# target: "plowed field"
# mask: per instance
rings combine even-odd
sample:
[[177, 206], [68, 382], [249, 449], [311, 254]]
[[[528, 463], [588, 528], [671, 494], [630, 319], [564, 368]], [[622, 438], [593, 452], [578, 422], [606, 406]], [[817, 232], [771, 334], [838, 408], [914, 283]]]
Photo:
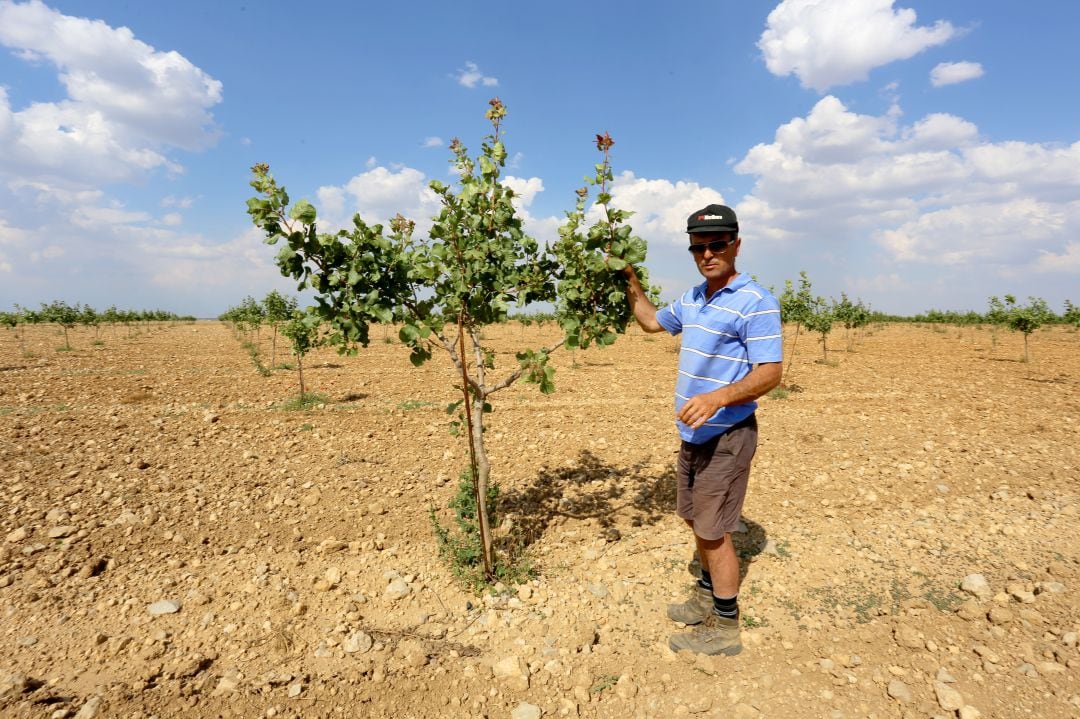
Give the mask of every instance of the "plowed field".
[[[819, 363], [821, 345], [803, 334], [786, 381], [796, 391], [760, 402], [761, 439], [737, 544], [745, 572], [741, 595], [744, 652], [733, 658], [670, 653], [665, 604], [681, 600], [689, 586], [690, 536], [673, 512], [675, 339], [632, 332], [609, 349], [556, 353], [556, 394], [519, 383], [495, 396], [485, 439], [501, 491], [502, 534], [527, 543], [537, 577], [478, 597], [462, 587], [438, 559], [429, 507], [444, 517], [468, 449], [446, 429], [455, 373], [442, 357], [414, 370], [402, 345], [376, 328], [371, 346], [350, 359], [323, 349], [306, 359], [306, 381], [326, 402], [305, 412], [283, 406], [298, 390], [295, 370], [262, 375], [230, 329], [214, 321], [141, 330], [74, 331], [69, 352], [53, 327], [0, 332], [0, 717], [680, 717], [1080, 717], [1080, 468], [1080, 333], [1054, 327], [1031, 336], [1031, 363], [1026, 363], [1019, 334], [895, 325], [872, 328], [848, 347], [842, 329], [830, 338], [829, 363]], [[512, 325], [486, 330], [501, 370], [514, 366], [513, 352], [553, 341], [555, 329]], [[270, 365], [271, 341], [263, 329], [260, 361]]]

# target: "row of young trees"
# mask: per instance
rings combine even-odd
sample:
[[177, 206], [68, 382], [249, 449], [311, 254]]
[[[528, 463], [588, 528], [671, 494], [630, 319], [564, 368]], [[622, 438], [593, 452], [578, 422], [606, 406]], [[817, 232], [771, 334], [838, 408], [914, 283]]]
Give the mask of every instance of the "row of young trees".
[[94, 329], [96, 341], [102, 324], [111, 327], [114, 333], [118, 324], [128, 328], [129, 332], [135, 327], [164, 322], [193, 322], [196, 318], [188, 316], [182, 316], [163, 310], [127, 310], [111, 306], [101, 312], [87, 304], [70, 304], [60, 299], [49, 303], [41, 303], [39, 310], [24, 308], [16, 304], [13, 311], [0, 311], [0, 325], [16, 331], [23, 325], [55, 324], [62, 328], [65, 342], [64, 349], [71, 350], [68, 331], [79, 325]]
[[855, 339], [855, 331], [864, 327], [872, 321], [874, 314], [861, 300], [852, 301], [844, 292], [839, 299], [828, 299], [813, 293], [812, 284], [805, 271], [801, 271], [797, 290], [791, 280], [786, 280], [784, 290], [778, 297], [781, 307], [781, 314], [784, 324], [794, 324], [794, 333], [788, 353], [788, 365], [786, 370], [790, 371], [800, 334], [803, 329], [819, 335], [823, 353], [823, 360], [827, 361], [827, 338], [835, 326], [843, 326], [849, 351]]
[[888, 315], [874, 311], [860, 300], [852, 300], [844, 293], [837, 299], [829, 299], [813, 294], [812, 285], [806, 272], [802, 271], [799, 276], [799, 285], [797, 290], [791, 280], [786, 280], [784, 290], [779, 296], [783, 321], [795, 325], [788, 358], [788, 371], [794, 357], [799, 335], [803, 329], [819, 334], [824, 358], [827, 362], [827, 339], [834, 326], [843, 326], [849, 351], [855, 338], [855, 331], [873, 322], [913, 322], [962, 326], [987, 326], [1004, 328], [1021, 333], [1024, 339], [1024, 360], [1029, 361], [1028, 337], [1035, 331], [1047, 325], [1064, 324], [1080, 329], [1080, 309], [1066, 299], [1063, 313], [1057, 316], [1044, 299], [1029, 296], [1027, 304], [1020, 304], [1014, 295], [1004, 295], [1003, 299], [993, 296], [988, 299], [988, 310], [982, 314], [973, 311], [963, 312], [933, 310], [910, 317]]
[[272, 332], [270, 369], [276, 368], [276, 346], [279, 333], [285, 336], [296, 359], [300, 389], [299, 400], [302, 405], [307, 395], [303, 373], [303, 360], [309, 351], [325, 342], [327, 336], [320, 333], [320, 322], [318, 317], [299, 309], [297, 298], [274, 291], [269, 292], [261, 301], [247, 295], [239, 304], [226, 310], [218, 319], [231, 325], [237, 337], [254, 334], [256, 353], [260, 339], [260, 332], [263, 325], [269, 326]]

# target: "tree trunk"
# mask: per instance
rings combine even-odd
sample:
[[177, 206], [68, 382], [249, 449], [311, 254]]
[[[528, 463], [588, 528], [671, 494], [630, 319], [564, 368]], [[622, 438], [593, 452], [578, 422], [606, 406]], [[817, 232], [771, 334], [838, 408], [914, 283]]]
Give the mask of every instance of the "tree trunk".
[[824, 363], [827, 363], [827, 334], [823, 333], [822, 334], [823, 360]]
[[275, 368], [276, 360], [276, 345], [277, 327], [276, 322], [273, 326], [272, 352], [272, 356], [270, 366], [271, 371]]
[[471, 446], [475, 468], [475, 484], [477, 504], [477, 514], [483, 552], [484, 574], [489, 578], [494, 576], [495, 559], [488, 512], [487, 497], [490, 474], [490, 465], [483, 442], [483, 399], [475, 396], [472, 400], [471, 421]]
[[791, 349], [791, 353], [789, 357], [787, 371], [783, 373], [786, 374], [790, 373], [792, 365], [798, 338], [801, 326], [801, 323], [796, 323], [796, 331], [793, 340]]
[[297, 360], [297, 364], [299, 375], [300, 391], [301, 403], [305, 394], [305, 389], [303, 375], [302, 360], [302, 356], [298, 353], [296, 354]]
[[1024, 362], [1027, 363], [1029, 362], [1028, 337], [1028, 334], [1026, 333], [1023, 335], [1024, 339]]
[[[490, 526], [486, 501], [488, 480], [490, 475], [490, 467], [483, 444], [483, 407], [485, 399], [479, 393], [473, 394], [470, 389], [466, 350], [464, 314], [458, 316], [459, 361], [462, 377], [463, 405], [469, 430], [470, 467], [477, 510], [477, 517], [480, 533], [484, 574], [489, 579], [494, 576], [494, 551], [490, 533]], [[483, 366], [477, 365], [478, 378], [482, 382]], [[475, 334], [472, 338], [475, 350], [479, 352], [478, 340]]]

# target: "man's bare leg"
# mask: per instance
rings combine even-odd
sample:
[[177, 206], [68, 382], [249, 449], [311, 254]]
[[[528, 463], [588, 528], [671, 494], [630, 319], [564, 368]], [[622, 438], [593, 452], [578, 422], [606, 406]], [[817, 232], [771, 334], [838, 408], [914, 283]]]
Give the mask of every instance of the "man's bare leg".
[[[730, 533], [726, 533], [722, 538], [714, 540], [707, 540], [700, 537], [695, 533], [695, 539], [702, 565], [710, 573], [714, 596], [722, 597], [732, 597], [738, 594], [740, 573], [738, 559], [735, 551]], [[685, 520], [693, 532], [693, 520]]]

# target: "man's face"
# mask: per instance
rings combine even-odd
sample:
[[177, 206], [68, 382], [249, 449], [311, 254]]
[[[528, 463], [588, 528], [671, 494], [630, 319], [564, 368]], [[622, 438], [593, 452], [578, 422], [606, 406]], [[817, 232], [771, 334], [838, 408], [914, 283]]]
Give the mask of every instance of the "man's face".
[[734, 271], [735, 259], [742, 241], [734, 232], [720, 232], [718, 233], [689, 233], [692, 254], [699, 271], [706, 280], [721, 280], [726, 278]]

